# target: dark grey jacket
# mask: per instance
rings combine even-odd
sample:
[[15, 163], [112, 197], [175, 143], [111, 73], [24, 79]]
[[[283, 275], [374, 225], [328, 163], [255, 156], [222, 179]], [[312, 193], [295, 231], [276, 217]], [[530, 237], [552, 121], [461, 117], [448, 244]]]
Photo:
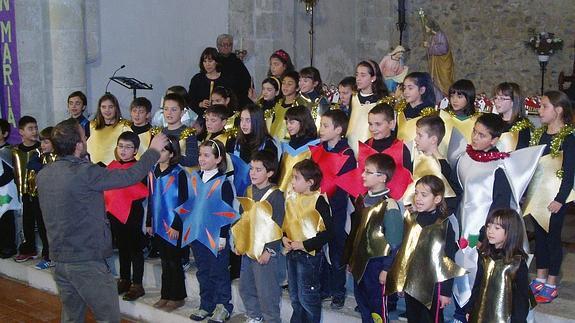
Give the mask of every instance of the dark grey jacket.
[[145, 177], [159, 158], [159, 153], [151, 149], [142, 155], [140, 161], [130, 168], [123, 170], [109, 170], [87, 161], [73, 156], [60, 157], [54, 162], [44, 167], [37, 175], [37, 184], [40, 204], [49, 242], [51, 260], [59, 262], [77, 262], [104, 259], [112, 255], [112, 246], [110, 228], [110, 224], [106, 216], [103, 191], [128, 186], [140, 181]]

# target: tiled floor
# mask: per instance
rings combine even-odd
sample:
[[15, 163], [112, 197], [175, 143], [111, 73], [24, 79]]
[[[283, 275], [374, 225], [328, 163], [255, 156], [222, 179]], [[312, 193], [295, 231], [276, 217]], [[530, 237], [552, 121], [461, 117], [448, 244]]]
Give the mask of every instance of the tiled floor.
[[[32, 288], [15, 281], [0, 276], [0, 322], [6, 323], [25, 322], [60, 322], [60, 315], [61, 305], [58, 297], [54, 295]], [[96, 322], [90, 312], [89, 313], [86, 322]], [[122, 322], [134, 322], [129, 320], [123, 319]]]

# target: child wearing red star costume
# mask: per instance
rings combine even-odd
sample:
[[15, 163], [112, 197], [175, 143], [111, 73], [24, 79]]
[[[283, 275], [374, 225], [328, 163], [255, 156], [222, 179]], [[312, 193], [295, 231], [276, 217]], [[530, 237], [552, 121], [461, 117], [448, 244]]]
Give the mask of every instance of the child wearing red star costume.
[[329, 293], [332, 297], [331, 308], [338, 309], [343, 307], [345, 300], [345, 287], [346, 277], [345, 266], [342, 262], [343, 251], [347, 237], [345, 229], [347, 217], [348, 193], [335, 185], [335, 178], [350, 171], [356, 167], [356, 161], [352, 150], [343, 136], [347, 130], [348, 118], [344, 111], [337, 109], [325, 112], [321, 117], [319, 132], [321, 144], [310, 148], [313, 160], [319, 165], [323, 175], [321, 183], [321, 192], [327, 195], [332, 214], [332, 238], [329, 242], [329, 254], [331, 262], [329, 270], [329, 283], [324, 287], [328, 287], [324, 292]]
[[412, 182], [411, 175], [412, 165], [410, 151], [403, 142], [395, 138], [391, 131], [396, 127], [395, 116], [395, 111], [391, 106], [385, 103], [380, 103], [370, 110], [368, 116], [369, 130], [373, 136], [363, 143], [359, 143], [358, 162], [358, 167], [354, 170], [347, 173], [341, 176], [336, 179], [336, 184], [350, 194], [351, 196], [356, 197], [367, 192], [361, 180], [361, 174], [364, 170], [366, 158], [376, 153], [384, 153], [391, 156], [394, 160], [396, 164], [396, 170], [394, 176], [387, 185], [390, 190], [390, 197], [397, 200], [401, 198], [408, 186]]
[[[145, 244], [145, 238], [142, 228], [144, 213], [143, 201], [148, 195], [148, 191], [144, 183], [138, 183], [128, 187], [105, 191], [104, 196], [106, 207], [112, 228], [115, 233], [119, 252], [120, 278], [118, 282], [118, 294], [125, 294], [123, 300], [134, 301], [145, 294], [142, 282], [144, 267], [144, 261], [143, 248]], [[112, 161], [107, 168], [112, 169], [124, 169], [132, 167], [136, 162], [135, 157], [139, 149], [140, 141], [136, 133], [129, 131], [123, 133], [118, 137], [116, 151], [117, 160]]]

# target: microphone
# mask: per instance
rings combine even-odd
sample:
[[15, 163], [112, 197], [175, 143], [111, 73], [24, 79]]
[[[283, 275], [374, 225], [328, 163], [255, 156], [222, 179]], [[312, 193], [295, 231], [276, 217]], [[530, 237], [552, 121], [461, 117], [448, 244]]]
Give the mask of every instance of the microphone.
[[107, 83], [106, 87], [105, 88], [105, 93], [108, 94], [111, 92], [108, 92], [108, 87], [112, 79], [116, 74], [118, 71], [126, 67], [126, 65], [121, 65], [119, 68], [114, 71], [113, 75], [112, 75]]

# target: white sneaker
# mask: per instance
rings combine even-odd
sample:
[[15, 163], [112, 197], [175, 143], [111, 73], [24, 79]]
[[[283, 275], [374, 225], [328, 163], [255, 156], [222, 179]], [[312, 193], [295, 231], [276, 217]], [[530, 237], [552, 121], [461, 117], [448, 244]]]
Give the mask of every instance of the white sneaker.
[[249, 323], [259, 323], [263, 322], [263, 318], [253, 318], [249, 317], [247, 321], [244, 322]]
[[211, 317], [208, 321], [208, 323], [222, 323], [229, 319], [230, 315], [230, 314], [224, 306], [223, 304], [217, 304], [215, 309]]

